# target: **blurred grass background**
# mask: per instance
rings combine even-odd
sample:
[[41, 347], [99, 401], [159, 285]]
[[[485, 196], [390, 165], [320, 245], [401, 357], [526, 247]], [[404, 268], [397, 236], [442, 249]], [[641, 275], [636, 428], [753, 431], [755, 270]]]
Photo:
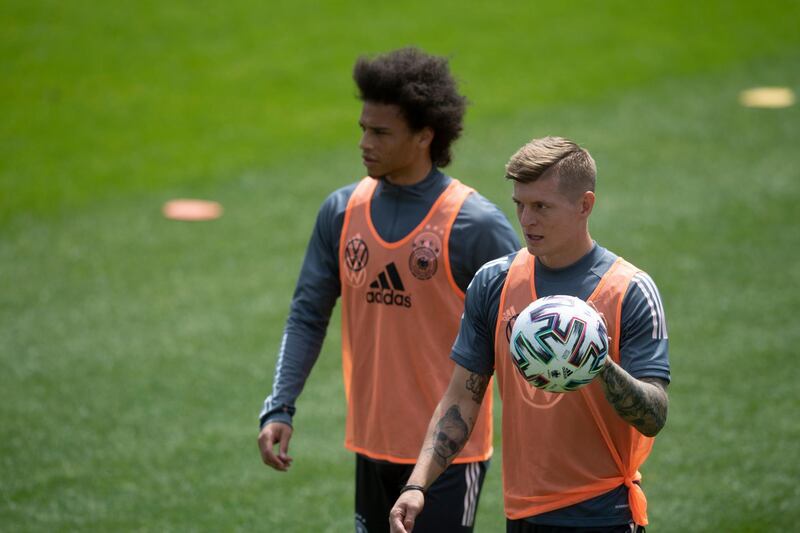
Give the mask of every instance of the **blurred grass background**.
[[[0, 368], [0, 529], [12, 531], [109, 530], [169, 530], [352, 531], [353, 457], [344, 450], [338, 315], [297, 409], [292, 472], [280, 475], [261, 466], [256, 447], [256, 415], [271, 383], [276, 351], [302, 256], [318, 206], [330, 191], [362, 176], [357, 146], [359, 105], [349, 73], [356, 56], [412, 44], [446, 56], [472, 104], [451, 172], [514, 215], [501, 168], [511, 153], [532, 137], [556, 133], [573, 138], [591, 150], [599, 166], [598, 202], [591, 228], [595, 239], [650, 272], [661, 288], [668, 314], [673, 372], [670, 419], [643, 471], [653, 532], [790, 530], [800, 520], [800, 437], [798, 371], [790, 365], [800, 339], [793, 317], [800, 311], [800, 182], [800, 116], [797, 106], [780, 110], [745, 109], [736, 102], [740, 90], [762, 84], [800, 89], [800, 5], [796, 2], [604, 2], [404, 3], [402, 7], [348, 2], [109, 3], [4, 1], [0, 10]], [[213, 223], [177, 223], [160, 218], [160, 205], [172, 197], [210, 198], [223, 202], [226, 216]], [[503, 531], [499, 452], [483, 492], [476, 531]]]

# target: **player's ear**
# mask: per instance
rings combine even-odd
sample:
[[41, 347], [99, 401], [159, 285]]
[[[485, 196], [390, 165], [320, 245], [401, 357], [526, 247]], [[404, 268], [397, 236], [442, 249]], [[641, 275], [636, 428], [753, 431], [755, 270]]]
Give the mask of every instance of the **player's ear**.
[[595, 193], [591, 191], [585, 191], [582, 196], [580, 202], [580, 213], [586, 217], [588, 217], [591, 213], [596, 200]]
[[434, 136], [434, 130], [430, 127], [425, 127], [418, 131], [418, 142], [421, 148], [425, 149], [429, 148]]

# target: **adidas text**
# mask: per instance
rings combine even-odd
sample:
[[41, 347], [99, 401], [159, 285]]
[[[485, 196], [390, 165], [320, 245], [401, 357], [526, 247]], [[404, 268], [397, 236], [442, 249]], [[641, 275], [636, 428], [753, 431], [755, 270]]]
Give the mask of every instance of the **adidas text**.
[[366, 294], [366, 299], [367, 303], [372, 303], [383, 304], [389, 306], [400, 306], [410, 308], [411, 306], [411, 299], [410, 295], [404, 295], [400, 293], [397, 293], [392, 290], [385, 290], [383, 291], [368, 291]]

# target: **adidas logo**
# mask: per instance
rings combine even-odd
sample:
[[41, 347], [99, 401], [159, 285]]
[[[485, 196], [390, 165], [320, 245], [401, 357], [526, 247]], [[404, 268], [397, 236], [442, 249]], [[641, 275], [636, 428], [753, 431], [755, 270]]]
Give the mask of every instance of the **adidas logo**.
[[385, 269], [379, 273], [377, 277], [369, 286], [370, 290], [366, 292], [366, 301], [371, 304], [374, 303], [390, 306], [395, 306], [411, 308], [411, 299], [410, 295], [404, 295], [405, 288], [395, 264], [393, 262], [386, 265]]

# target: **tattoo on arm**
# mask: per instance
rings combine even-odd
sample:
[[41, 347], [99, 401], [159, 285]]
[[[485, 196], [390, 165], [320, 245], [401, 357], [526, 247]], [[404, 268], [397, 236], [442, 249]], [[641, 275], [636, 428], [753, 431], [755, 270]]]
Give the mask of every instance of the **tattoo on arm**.
[[473, 393], [472, 398], [474, 402], [479, 404], [481, 403], [485, 392], [489, 382], [490, 376], [476, 373], [471, 373], [466, 382], [466, 389]]
[[446, 468], [449, 463], [465, 444], [469, 434], [469, 427], [462, 417], [458, 405], [452, 405], [438, 422], [434, 431], [433, 452], [434, 459], [442, 468]]
[[617, 365], [609, 365], [603, 372], [603, 378], [605, 396], [621, 417], [646, 436], [655, 436], [664, 426], [667, 418], [668, 400], [665, 381], [657, 378], [645, 378], [638, 380], [629, 375]]

